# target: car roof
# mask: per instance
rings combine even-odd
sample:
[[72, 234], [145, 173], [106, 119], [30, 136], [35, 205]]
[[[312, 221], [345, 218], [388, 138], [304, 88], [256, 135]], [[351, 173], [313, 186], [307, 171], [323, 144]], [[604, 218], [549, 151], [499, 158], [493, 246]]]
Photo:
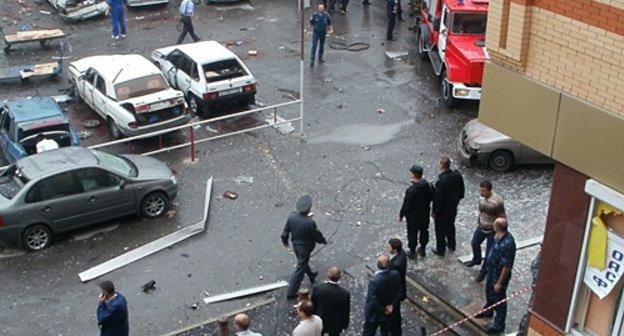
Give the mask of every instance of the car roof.
[[84, 147], [74, 146], [69, 146], [43, 152], [20, 159], [16, 163], [17, 169], [21, 169], [22, 173], [31, 180], [42, 176], [46, 176], [52, 173], [66, 171], [70, 169], [96, 165], [99, 162], [90, 149]]
[[50, 118], [51, 117], [61, 117], [66, 120], [63, 112], [55, 101], [55, 100], [50, 97], [37, 97], [29, 99], [10, 102], [5, 104], [8, 108], [10, 114], [12, 115], [15, 122], [19, 123]]
[[234, 58], [239, 58], [230, 50], [218, 42], [216, 41], [203, 41], [201, 42], [178, 45], [177, 49], [183, 52], [197, 62], [202, 64], [208, 62]]
[[115, 79], [115, 83], [119, 83], [153, 74], [157, 74], [162, 75], [159, 69], [147, 59], [141, 55], [133, 54], [127, 55], [103, 55], [87, 57], [71, 63], [74, 66], [81, 72], [85, 71], [90, 67], [96, 70], [108, 83]]

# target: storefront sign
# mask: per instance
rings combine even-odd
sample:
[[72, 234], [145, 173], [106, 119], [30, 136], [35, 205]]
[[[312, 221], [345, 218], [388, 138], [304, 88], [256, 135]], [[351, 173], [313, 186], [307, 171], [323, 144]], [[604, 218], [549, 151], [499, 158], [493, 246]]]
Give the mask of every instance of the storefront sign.
[[606, 266], [603, 270], [599, 270], [588, 265], [586, 267], [584, 279], [584, 282], [601, 300], [608, 295], [620, 279], [624, 271], [624, 239], [617, 235], [611, 232], [608, 232], [607, 251]]

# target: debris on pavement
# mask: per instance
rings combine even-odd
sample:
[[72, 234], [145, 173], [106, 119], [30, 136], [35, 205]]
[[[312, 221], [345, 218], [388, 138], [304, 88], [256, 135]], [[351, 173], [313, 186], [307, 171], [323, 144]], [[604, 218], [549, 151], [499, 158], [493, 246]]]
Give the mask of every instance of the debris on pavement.
[[197, 302], [193, 304], [189, 307], [194, 310], [199, 310], [201, 307], [199, 302]]
[[406, 51], [386, 51], [385, 53], [388, 58], [397, 60], [401, 60], [408, 57], [408, 52]]
[[151, 291], [156, 289], [155, 284], [156, 283], [155, 280], [150, 280], [141, 287], [143, 292], [148, 293]]
[[233, 181], [238, 185], [242, 185], [240, 184], [244, 182], [247, 183], [252, 184], [254, 180], [253, 176], [239, 176], [233, 179]]
[[288, 283], [285, 281], [279, 281], [274, 283], [258, 286], [236, 291], [224, 294], [204, 298], [204, 303], [207, 304], [243, 297], [272, 290], [288, 286]]
[[93, 134], [89, 131], [79, 131], [77, 132], [79, 139], [83, 140], [91, 137], [92, 135]]
[[381, 108], [377, 108], [376, 112], [380, 114], [385, 113], [385, 109]]
[[91, 120], [87, 120], [83, 125], [84, 127], [89, 128], [95, 128], [100, 126], [100, 121], [96, 119], [89, 119]]
[[229, 191], [225, 191], [223, 195], [223, 198], [227, 198], [233, 200], [234, 200], [238, 198], [238, 194], [234, 192]]

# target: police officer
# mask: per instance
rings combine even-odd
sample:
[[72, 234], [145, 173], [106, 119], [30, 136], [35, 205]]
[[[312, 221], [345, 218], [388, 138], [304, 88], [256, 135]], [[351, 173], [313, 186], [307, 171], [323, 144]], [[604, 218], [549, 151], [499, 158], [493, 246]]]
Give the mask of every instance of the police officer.
[[433, 201], [433, 207], [431, 216], [435, 219], [436, 248], [431, 251], [438, 256], [445, 256], [446, 247], [453, 251], [456, 249], [455, 228], [455, 219], [457, 212], [457, 207], [461, 199], [463, 199], [465, 190], [462, 175], [456, 170], [450, 170], [451, 160], [447, 157], [442, 157], [439, 162], [439, 168], [441, 172], [435, 185], [435, 191]]
[[315, 221], [310, 218], [309, 215], [312, 205], [312, 200], [310, 196], [304, 195], [297, 200], [296, 207], [297, 212], [292, 212], [289, 216], [281, 237], [284, 248], [289, 248], [289, 235], [291, 238], [294, 252], [297, 258], [297, 266], [290, 280], [286, 298], [291, 299], [295, 298], [305, 274], [307, 274], [313, 284], [318, 273], [311, 270], [309, 263], [311, 253], [315, 247], [315, 243], [327, 244], [326, 240], [317, 228]]
[[319, 44], [319, 52], [318, 56], [320, 64], [325, 62], [323, 58], [325, 38], [329, 27], [329, 33], [333, 35], [333, 27], [331, 19], [329, 14], [325, 13], [325, 8], [323, 4], [319, 4], [317, 13], [312, 16], [310, 20], [310, 25], [308, 31], [308, 35], [312, 35], [312, 42], [310, 60], [310, 66], [314, 66], [315, 59], [316, 55], [317, 44]]
[[423, 170], [421, 166], [415, 165], [410, 168], [412, 184], [405, 192], [405, 195], [399, 216], [399, 222], [402, 222], [405, 217], [407, 219], [408, 253], [408, 257], [414, 259], [417, 245], [420, 241], [419, 253], [423, 258], [426, 254], [425, 249], [429, 239], [429, 235], [428, 228], [429, 224], [430, 204], [433, 197], [433, 190], [429, 182], [422, 178]]
[[386, 0], [386, 12], [388, 19], [388, 24], [387, 29], [386, 38], [389, 42], [394, 40], [393, 35], [393, 31], [396, 21], [396, 17], [398, 13], [398, 0]]
[[201, 39], [194, 33], [193, 19], [194, 15], [194, 3], [190, 0], [183, 0], [181, 4], [179, 9], [180, 15], [180, 20], [183, 25], [181, 32], [178, 38], [177, 43], [178, 44], [182, 43], [188, 32], [195, 43]]
[[[506, 291], [510, 280], [516, 252], [516, 247], [514, 238], [512, 234], [507, 231], [508, 225], [506, 218], [497, 218], [494, 223], [494, 241], [491, 249], [486, 258], [485, 264], [487, 269], [486, 288], [486, 303], [484, 308], [488, 308], [506, 297]], [[486, 331], [489, 334], [494, 334], [502, 332], [505, 328], [505, 324], [507, 309], [507, 303], [505, 302], [490, 310], [476, 316], [479, 318], [493, 316], [495, 311], [496, 315], [492, 324]]]
[[127, 0], [107, 0], [108, 7], [106, 10], [105, 15], [111, 15], [112, 27], [112, 39], [119, 39], [119, 35], [120, 36], [125, 39], [126, 35], [126, 30], [124, 12], [124, 7], [127, 3]]

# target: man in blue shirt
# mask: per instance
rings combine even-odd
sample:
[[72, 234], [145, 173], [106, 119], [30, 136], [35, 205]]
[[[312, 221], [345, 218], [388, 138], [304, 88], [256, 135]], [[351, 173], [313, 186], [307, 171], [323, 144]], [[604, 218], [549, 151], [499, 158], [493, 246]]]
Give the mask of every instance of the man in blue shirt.
[[129, 329], [127, 305], [127, 301], [121, 293], [116, 292], [114, 285], [111, 281], [103, 281], [99, 286], [102, 291], [98, 297], [97, 319], [101, 336], [129, 336]]
[[330, 16], [324, 12], [325, 8], [323, 4], [319, 4], [317, 13], [312, 16], [310, 20], [310, 25], [308, 31], [308, 35], [312, 34], [312, 43], [310, 61], [310, 66], [314, 66], [315, 59], [317, 46], [320, 41], [318, 58], [320, 63], [325, 63], [323, 58], [325, 38], [329, 27], [329, 33], [333, 35], [333, 27]]
[[179, 13], [180, 11], [180, 20], [183, 25], [181, 32], [177, 41], [177, 45], [178, 44], [182, 43], [188, 32], [195, 43], [201, 39], [194, 33], [194, 29], [192, 21], [194, 16], [194, 3], [190, 0], [183, 0], [180, 6]]
[[[516, 251], [515, 241], [512, 234], [507, 231], [508, 224], [506, 219], [499, 217], [494, 221], [494, 241], [491, 248], [486, 258], [485, 265], [487, 270], [486, 287], [486, 303], [484, 308], [490, 307], [506, 297], [506, 291], [511, 277], [511, 273], [514, 262]], [[491, 317], [496, 313], [493, 323], [486, 332], [490, 334], [496, 334], [502, 332], [505, 328], [505, 324], [507, 308], [506, 302], [488, 311], [477, 315], [477, 317]]]
[[105, 15], [111, 15], [112, 27], [112, 39], [118, 39], [121, 32], [121, 37], [124, 38], [126, 37], [126, 32], [124, 12], [124, 7], [127, 3], [127, 0], [107, 0], [108, 7], [106, 10]]

